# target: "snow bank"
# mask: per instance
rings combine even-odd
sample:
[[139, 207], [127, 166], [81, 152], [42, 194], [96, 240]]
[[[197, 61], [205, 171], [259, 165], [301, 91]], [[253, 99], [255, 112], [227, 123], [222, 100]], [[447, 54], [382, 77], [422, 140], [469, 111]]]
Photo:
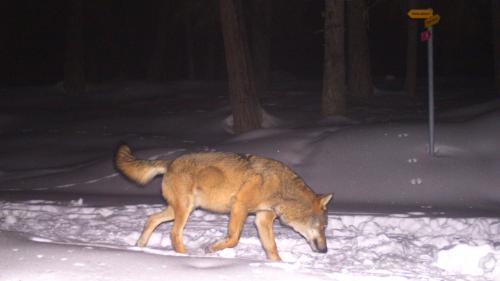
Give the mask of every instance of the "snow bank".
[[259, 264], [248, 260], [212, 258], [189, 257], [161, 255], [112, 247], [96, 246], [77, 244], [51, 243], [30, 241], [16, 233], [0, 231], [0, 255], [2, 259], [0, 266], [0, 280], [7, 281], [29, 280], [34, 281], [61, 281], [68, 280], [85, 281], [89, 280], [98, 281], [173, 280], [197, 281], [202, 280], [214, 280], [221, 281], [238, 279], [243, 281], [256, 279], [269, 281], [278, 280], [317, 280], [316, 274], [304, 274], [299, 272], [283, 270], [269, 266]]
[[[204, 150], [231, 151], [241, 153], [251, 153], [277, 159], [291, 166], [318, 193], [334, 192], [338, 205], [365, 206], [370, 205], [404, 207], [421, 211], [447, 210], [476, 211], [475, 214], [500, 212], [500, 193], [496, 191], [500, 185], [500, 139], [498, 102], [472, 107], [475, 118], [462, 122], [436, 124], [436, 157], [428, 157], [427, 124], [402, 122], [359, 124], [347, 118], [324, 118], [311, 114], [312, 92], [294, 97], [293, 92], [266, 101], [277, 105], [265, 108], [273, 115], [264, 112], [265, 128], [237, 136], [231, 135], [224, 131], [224, 121], [230, 112], [227, 99], [221, 100], [221, 91], [213, 85], [206, 88], [187, 83], [148, 86], [138, 82], [119, 85], [113, 90], [106, 87], [94, 90], [87, 107], [76, 107], [74, 115], [83, 117], [73, 120], [73, 112], [58, 111], [54, 105], [46, 101], [43, 105], [55, 110], [31, 110], [40, 106], [26, 93], [28, 102], [21, 94], [8, 96], [19, 102], [19, 110], [12, 110], [6, 119], [11, 126], [0, 123], [0, 147], [4, 147], [0, 161], [0, 193], [15, 193], [31, 200], [30, 191], [84, 195], [93, 194], [124, 195], [128, 194], [152, 196], [160, 194], [158, 181], [142, 190], [117, 175], [112, 164], [113, 151], [121, 140], [128, 142], [141, 158], [153, 157], [174, 158], [181, 153]], [[464, 109], [452, 115], [471, 117]], [[97, 104], [99, 95], [106, 96]], [[115, 97], [117, 102], [107, 103]]]
[[479, 245], [481, 246], [462, 244], [455, 245], [448, 249], [443, 250], [438, 253], [436, 264], [439, 267], [450, 272], [457, 274], [464, 274], [480, 276], [491, 273], [495, 276], [495, 279], [500, 278], [500, 266], [497, 266], [499, 256], [495, 252], [494, 248], [490, 245]]
[[[227, 216], [210, 213], [199, 210], [194, 211], [187, 224], [184, 236], [188, 251], [188, 255], [179, 255], [172, 250], [169, 237], [171, 223], [163, 224], [155, 231], [147, 248], [141, 249], [134, 246], [147, 216], [162, 209], [163, 205], [130, 205], [114, 207], [102, 207], [88, 206], [79, 199], [66, 205], [51, 201], [0, 202], [0, 231], [10, 233], [8, 241], [25, 237], [36, 243], [11, 246], [4, 240], [1, 251], [8, 252], [12, 260], [17, 260], [20, 264], [47, 259], [52, 263], [59, 264], [40, 268], [55, 272], [62, 265], [66, 264], [73, 268], [86, 267], [99, 269], [104, 267], [98, 263], [106, 261], [107, 265], [121, 263], [131, 264], [144, 257], [136, 252], [148, 253], [156, 256], [155, 265], [142, 265], [148, 268], [162, 269], [158, 261], [164, 259], [163, 265], [170, 267], [169, 262], [181, 267], [174, 269], [178, 273], [186, 273], [194, 267], [219, 270], [225, 276], [232, 276], [227, 273], [242, 270], [251, 276], [241, 277], [243, 281], [259, 278], [259, 273], [273, 270], [306, 274], [310, 279], [359, 280], [406, 280], [498, 280], [500, 276], [500, 264], [496, 264], [500, 257], [500, 218], [435, 218], [423, 217], [421, 213], [400, 214], [387, 216], [349, 215], [329, 214], [327, 233], [329, 250], [327, 254], [313, 253], [303, 238], [289, 228], [281, 226], [277, 221], [274, 226], [278, 248], [284, 263], [270, 263], [266, 260], [251, 216], [247, 219], [240, 243], [234, 248], [215, 253], [204, 252], [207, 246], [226, 235]], [[106, 252], [93, 258], [69, 259], [68, 249], [80, 252]], [[18, 271], [14, 268], [2, 266], [1, 271], [13, 274]], [[295, 280], [286, 275], [275, 280]], [[34, 248], [22, 252], [19, 247]], [[174, 261], [167, 257], [185, 257]], [[120, 257], [107, 259], [108, 255]], [[229, 267], [238, 269], [225, 271]]]
[[[285, 122], [274, 116], [273, 116], [266, 111], [262, 109], [261, 110], [262, 114], [261, 115], [262, 120], [260, 126], [265, 129], [277, 127], [285, 123]], [[234, 134], [233, 126], [234, 124], [234, 118], [232, 114], [231, 115], [225, 118], [223, 124], [224, 130], [230, 134]]]

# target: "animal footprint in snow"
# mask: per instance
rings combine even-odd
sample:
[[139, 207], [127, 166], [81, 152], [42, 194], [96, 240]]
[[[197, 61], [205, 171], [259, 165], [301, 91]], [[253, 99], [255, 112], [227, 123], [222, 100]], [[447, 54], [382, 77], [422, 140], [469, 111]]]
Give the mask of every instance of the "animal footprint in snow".
[[410, 181], [412, 185], [419, 185], [423, 183], [421, 182], [423, 182], [421, 178], [412, 178], [414, 179], [410, 179], [412, 180]]
[[398, 138], [404, 138], [408, 137], [408, 133], [400, 133], [399, 135], [398, 133]]
[[417, 163], [418, 161], [418, 159], [416, 158], [410, 158], [406, 161], [411, 164], [413, 163]]

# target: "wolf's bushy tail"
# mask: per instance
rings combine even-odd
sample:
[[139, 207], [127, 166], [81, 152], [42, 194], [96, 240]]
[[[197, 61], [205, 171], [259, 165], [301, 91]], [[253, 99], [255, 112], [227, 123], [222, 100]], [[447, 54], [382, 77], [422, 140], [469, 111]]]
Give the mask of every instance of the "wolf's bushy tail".
[[132, 153], [130, 147], [124, 144], [118, 148], [115, 159], [115, 164], [117, 169], [124, 175], [131, 180], [139, 184], [144, 185], [150, 181], [157, 175], [166, 173], [170, 160], [144, 160], [136, 159]]

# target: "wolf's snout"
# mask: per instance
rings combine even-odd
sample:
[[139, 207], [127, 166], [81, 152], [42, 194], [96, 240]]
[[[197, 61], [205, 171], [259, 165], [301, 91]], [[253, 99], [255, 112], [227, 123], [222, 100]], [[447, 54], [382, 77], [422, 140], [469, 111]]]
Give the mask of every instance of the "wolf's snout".
[[322, 253], [326, 253], [328, 250], [326, 243], [320, 243], [318, 239], [314, 239], [313, 241], [312, 250], [315, 252]]
[[316, 252], [321, 253], [327, 253], [328, 250], [327, 247], [323, 247], [325, 248], [318, 248]]

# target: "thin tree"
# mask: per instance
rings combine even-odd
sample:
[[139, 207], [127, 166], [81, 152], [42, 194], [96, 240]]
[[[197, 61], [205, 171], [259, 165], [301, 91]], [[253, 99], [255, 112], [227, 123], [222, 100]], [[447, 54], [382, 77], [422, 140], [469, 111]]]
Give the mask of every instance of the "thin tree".
[[254, 70], [252, 65], [250, 51], [243, 17], [242, 4], [241, 0], [220, 0], [220, 12], [228, 77], [229, 93], [233, 115], [233, 128], [236, 133], [240, 133], [259, 128], [261, 123], [261, 112], [255, 85]]
[[218, 72], [219, 66], [218, 68], [219, 60], [218, 53], [220, 41], [219, 22], [220, 17], [219, 15], [218, 0], [211, 0], [207, 2], [207, 7], [203, 14], [207, 15], [206, 16], [207, 20], [204, 26], [206, 27], [205, 31], [202, 34], [202, 39], [206, 47], [204, 48], [205, 54], [203, 55], [205, 67], [204, 68], [204, 75], [205, 79], [210, 80], [215, 80], [218, 76], [219, 70]]
[[194, 43], [195, 45], [194, 39], [193, 20], [192, 11], [195, 4], [199, 4], [189, 1], [185, 2], [186, 6], [184, 6], [184, 14], [183, 19], [184, 17], [185, 45], [186, 50], [187, 68], [187, 72], [188, 80], [195, 80], [196, 76], [195, 69], [195, 57], [194, 50], [195, 52]]
[[321, 112], [324, 116], [344, 114], [346, 110], [346, 102], [345, 95], [346, 91], [345, 76], [344, 32], [344, 0], [325, 0], [325, 14], [324, 37], [325, 42], [324, 51], [324, 63], [323, 88], [321, 106]]
[[[417, 46], [418, 42], [417, 38], [418, 34], [418, 20], [408, 18], [408, 22], [407, 24], [408, 28], [407, 37], [407, 49], [406, 76], [406, 89], [408, 94], [412, 97], [416, 97], [417, 93]], [[417, 7], [417, 0], [408, 0], [409, 8], [410, 9]]]
[[219, 15], [218, 0], [206, 0], [202, 1], [196, 0], [185, 0], [182, 4], [182, 10], [185, 35], [185, 47], [187, 71], [187, 76], [189, 80], [202, 79], [212, 80], [216, 77], [218, 69], [218, 54], [220, 35]]
[[66, 41], [64, 72], [64, 79], [63, 86], [66, 93], [73, 96], [81, 95], [85, 90], [85, 79], [83, 65], [83, 17], [83, 0], [67, 0], [67, 18]]
[[156, 9], [153, 12], [156, 18], [156, 40], [153, 44], [153, 49], [149, 58], [148, 73], [148, 78], [153, 81], [161, 81], [167, 79], [167, 48], [169, 40], [172, 36], [170, 26], [173, 22], [172, 18], [173, 18], [172, 12], [173, 8], [173, 4], [171, 0], [162, 0], [157, 2], [158, 6], [154, 5]]
[[493, 42], [494, 64], [494, 75], [496, 91], [497, 95], [500, 96], [500, 1], [496, 0], [491, 0], [492, 6], [492, 32], [493, 30], [492, 37]]
[[365, 0], [356, 0], [352, 1], [347, 1], [347, 53], [348, 57], [347, 70], [347, 83], [350, 95], [359, 99], [365, 99], [371, 97], [373, 93], [373, 85], [371, 71], [370, 54], [367, 30], [367, 18], [368, 8]]
[[256, 76], [256, 84], [258, 95], [262, 95], [269, 88], [271, 77], [271, 30], [272, 8], [272, 1], [266, 0], [252, 0], [245, 2], [250, 6], [247, 10], [249, 11], [250, 33], [250, 43], [255, 76]]

